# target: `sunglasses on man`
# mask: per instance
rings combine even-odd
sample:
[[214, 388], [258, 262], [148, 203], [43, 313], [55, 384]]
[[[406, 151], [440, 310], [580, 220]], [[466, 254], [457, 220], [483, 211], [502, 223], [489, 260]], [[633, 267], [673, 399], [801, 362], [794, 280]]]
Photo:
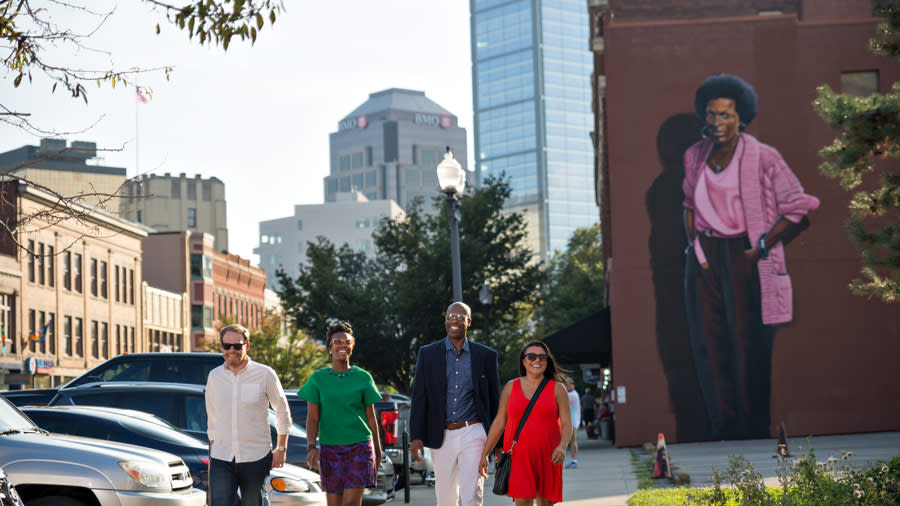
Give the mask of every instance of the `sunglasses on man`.
[[246, 342], [236, 343], [226, 343], [222, 342], [221, 346], [223, 350], [239, 350], [243, 348], [247, 343]]

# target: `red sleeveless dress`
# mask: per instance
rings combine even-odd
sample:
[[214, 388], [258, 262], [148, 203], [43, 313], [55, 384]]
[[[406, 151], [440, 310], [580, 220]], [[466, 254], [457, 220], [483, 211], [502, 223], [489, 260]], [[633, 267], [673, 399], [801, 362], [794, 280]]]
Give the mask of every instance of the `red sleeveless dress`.
[[[539, 496], [555, 503], [562, 501], [562, 464], [554, 465], [551, 460], [553, 450], [561, 443], [561, 429], [558, 408], [554, 393], [556, 381], [550, 380], [546, 385], [531, 412], [513, 449], [508, 494], [511, 498], [533, 498]], [[530, 401], [522, 392], [520, 381], [517, 377], [514, 382], [507, 406], [507, 418], [504, 435], [504, 451], [508, 451], [521, 418]]]

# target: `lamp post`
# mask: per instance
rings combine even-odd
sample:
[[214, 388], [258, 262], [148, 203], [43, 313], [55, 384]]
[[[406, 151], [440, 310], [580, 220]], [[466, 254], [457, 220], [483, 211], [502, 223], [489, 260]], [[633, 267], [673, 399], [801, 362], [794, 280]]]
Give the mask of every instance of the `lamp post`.
[[485, 331], [484, 344], [490, 345], [489, 338], [490, 316], [490, 309], [493, 299], [492, 293], [489, 285], [485, 283], [480, 289], [478, 294], [480, 302], [485, 309]]
[[456, 161], [448, 145], [444, 158], [437, 167], [437, 177], [442, 192], [446, 195], [450, 225], [450, 234], [453, 287], [453, 301], [462, 301], [461, 270], [460, 261], [458, 224], [459, 220], [459, 196], [464, 192], [466, 175], [460, 164]]

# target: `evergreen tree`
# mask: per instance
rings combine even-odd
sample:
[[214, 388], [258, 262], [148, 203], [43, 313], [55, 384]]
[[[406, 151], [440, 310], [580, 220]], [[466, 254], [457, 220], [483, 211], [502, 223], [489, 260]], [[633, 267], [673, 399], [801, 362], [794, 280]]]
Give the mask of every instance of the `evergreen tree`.
[[[850, 217], [847, 223], [847, 229], [860, 254], [862, 261], [861, 278], [853, 280], [850, 286], [853, 293], [877, 297], [886, 302], [900, 302], [900, 172], [896, 161], [900, 156], [900, 83], [894, 83], [890, 93], [883, 95], [875, 93], [867, 97], [856, 97], [836, 93], [827, 85], [819, 87], [814, 107], [830, 128], [843, 130], [843, 135], [819, 152], [825, 161], [820, 165], [820, 171], [828, 177], [838, 179], [844, 189], [856, 191], [849, 202]], [[900, 1], [873, 0], [874, 15], [885, 20], [879, 27], [879, 35], [870, 42], [870, 49], [877, 54], [895, 58], [900, 57]], [[869, 174], [881, 174], [877, 183], [871, 178], [864, 178]]]

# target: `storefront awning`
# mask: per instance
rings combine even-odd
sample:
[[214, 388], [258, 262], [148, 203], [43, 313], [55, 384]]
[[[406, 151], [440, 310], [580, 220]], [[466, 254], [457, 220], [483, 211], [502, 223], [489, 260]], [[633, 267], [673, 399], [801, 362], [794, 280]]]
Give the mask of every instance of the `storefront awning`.
[[609, 367], [611, 363], [611, 342], [610, 313], [608, 307], [548, 336], [543, 340], [548, 346], [558, 362], [571, 364], [592, 363], [600, 364], [604, 367]]

